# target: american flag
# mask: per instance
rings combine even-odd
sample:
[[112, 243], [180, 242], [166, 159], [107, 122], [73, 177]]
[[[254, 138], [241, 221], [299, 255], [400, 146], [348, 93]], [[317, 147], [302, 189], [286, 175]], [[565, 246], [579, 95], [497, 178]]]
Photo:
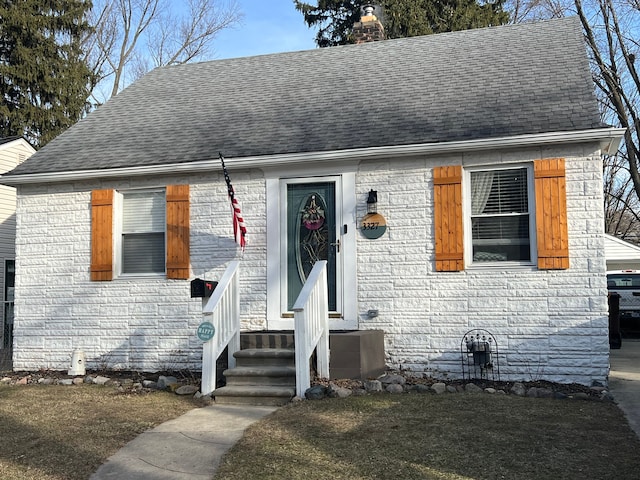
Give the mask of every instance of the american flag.
[[219, 155], [222, 165], [225, 180], [227, 185], [229, 198], [231, 203], [233, 218], [233, 227], [235, 240], [240, 246], [243, 252], [244, 252], [246, 244], [246, 227], [242, 215], [239, 203], [235, 197], [233, 186], [232, 186], [228, 172], [224, 163], [224, 156], [220, 153]]

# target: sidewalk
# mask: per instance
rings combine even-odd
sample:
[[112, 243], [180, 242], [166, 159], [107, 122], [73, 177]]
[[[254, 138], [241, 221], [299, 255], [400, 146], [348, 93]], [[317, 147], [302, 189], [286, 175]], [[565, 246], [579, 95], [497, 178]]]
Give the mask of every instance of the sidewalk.
[[611, 368], [609, 378], [609, 390], [620, 408], [625, 414], [631, 427], [640, 438], [640, 339], [623, 339], [621, 349], [611, 349], [610, 358]]
[[212, 405], [206, 407], [194, 409], [184, 415], [141, 434], [112, 456], [91, 476], [89, 480], [184, 480], [211, 479], [224, 453], [240, 439], [248, 426], [277, 409], [272, 407], [224, 405]]

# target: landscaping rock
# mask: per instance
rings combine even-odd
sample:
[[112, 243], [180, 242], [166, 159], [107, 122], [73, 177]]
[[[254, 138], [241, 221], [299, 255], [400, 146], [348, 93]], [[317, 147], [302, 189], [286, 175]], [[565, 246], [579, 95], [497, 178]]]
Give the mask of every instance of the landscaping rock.
[[[407, 392], [442, 394], [446, 392], [451, 394], [469, 392], [503, 395], [508, 394], [541, 398], [568, 399], [566, 398], [602, 401], [614, 401], [612, 396], [603, 385], [586, 386], [575, 384], [556, 384], [544, 381], [511, 383], [481, 379], [463, 382], [458, 379], [449, 380], [413, 377], [402, 372], [390, 372], [376, 379], [370, 379], [365, 381], [349, 379], [319, 379], [304, 396], [310, 399], [320, 399], [328, 396], [342, 398], [352, 395], [364, 395], [382, 392], [400, 393]], [[137, 372], [126, 372], [114, 371], [111, 377], [94, 373], [81, 377], [70, 378], [66, 371], [47, 371], [32, 372], [1, 372], [0, 385], [26, 385], [30, 384], [49, 385], [59, 384], [64, 385], [85, 383], [112, 386], [120, 393], [139, 393], [144, 389], [161, 388], [183, 395], [193, 394], [205, 403], [214, 401], [209, 397], [200, 395], [198, 383], [182, 386], [175, 377], [168, 375], [157, 377], [156, 373], [146, 376]]]
[[404, 385], [406, 382], [406, 378], [401, 375], [395, 374], [386, 374], [378, 379], [384, 385], [395, 384]]
[[465, 385], [465, 392], [468, 393], [482, 393], [482, 388], [472, 383], [469, 383]]
[[554, 392], [551, 390], [547, 388], [538, 388], [537, 391], [537, 397], [540, 398], [552, 398]]
[[512, 394], [519, 396], [525, 396], [527, 391], [525, 387], [522, 383], [516, 381], [510, 390]]
[[438, 383], [434, 383], [431, 387], [431, 390], [437, 394], [441, 394], [446, 392], [446, 384], [441, 382], [436, 382]]
[[183, 385], [176, 389], [175, 392], [178, 395], [192, 395], [196, 393], [199, 390], [197, 386], [191, 385]]
[[402, 385], [397, 383], [391, 383], [387, 385], [385, 390], [390, 393], [403, 393], [404, 389]]
[[536, 387], [530, 387], [526, 392], [526, 396], [532, 398], [536, 398], [538, 395], [538, 388]]
[[309, 400], [319, 400], [325, 398], [326, 394], [326, 387], [321, 385], [317, 385], [310, 388], [305, 391], [305, 397]]
[[98, 376], [93, 379], [93, 383], [97, 385], [105, 385], [110, 379], [107, 377], [102, 376]]
[[352, 391], [350, 389], [334, 385], [330, 385], [328, 389], [327, 390], [327, 396], [331, 397], [332, 398], [345, 398], [352, 395]]
[[380, 392], [383, 390], [382, 387], [382, 383], [378, 380], [368, 380], [364, 382], [364, 387], [367, 392]]
[[157, 384], [157, 388], [160, 390], [172, 389], [172, 386], [174, 386], [173, 390], [177, 389], [178, 383], [177, 378], [172, 376], [165, 376], [161, 375], [158, 379]]
[[428, 393], [432, 391], [432, 387], [422, 384], [417, 384], [419, 385], [415, 385], [414, 390], [418, 393]]
[[549, 389], [541, 387], [532, 387], [526, 391], [526, 397], [537, 398], [551, 398], [554, 396], [554, 392]]

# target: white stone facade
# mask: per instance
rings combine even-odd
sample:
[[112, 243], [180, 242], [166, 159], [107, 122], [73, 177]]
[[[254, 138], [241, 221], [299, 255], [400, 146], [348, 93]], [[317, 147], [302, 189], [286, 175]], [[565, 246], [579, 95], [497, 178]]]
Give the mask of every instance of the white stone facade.
[[[604, 251], [601, 162], [596, 144], [556, 148], [533, 148], [519, 151], [445, 155], [360, 163], [356, 168], [357, 219], [363, 218], [368, 190], [378, 191], [378, 211], [386, 218], [388, 229], [382, 237], [373, 241], [357, 234], [357, 299], [359, 329], [383, 329], [388, 367], [441, 377], [458, 378], [461, 374], [461, 340], [467, 331], [478, 328], [489, 330], [497, 339], [501, 380], [547, 380], [568, 383], [606, 382], [608, 371], [608, 314]], [[189, 281], [158, 278], [118, 278], [106, 283], [89, 281], [91, 190], [106, 188], [120, 189], [183, 183], [191, 184], [191, 255], [192, 277], [219, 279], [227, 263], [238, 255], [232, 236], [227, 190], [220, 172], [191, 176], [100, 181], [18, 187], [18, 218], [14, 370], [67, 369], [74, 349], [84, 350], [89, 368], [103, 367], [151, 371], [184, 368], [200, 369], [202, 350], [194, 332], [202, 319], [200, 299], [190, 299]], [[541, 271], [534, 266], [513, 268], [468, 268], [462, 272], [435, 272], [432, 168], [443, 165], [500, 165], [563, 156], [566, 160], [570, 269]], [[254, 169], [233, 172], [233, 182], [249, 231], [249, 243], [241, 263], [241, 305], [244, 330], [267, 329], [267, 254], [272, 245], [267, 245], [264, 171]], [[365, 314], [371, 308], [380, 312], [374, 319]]]

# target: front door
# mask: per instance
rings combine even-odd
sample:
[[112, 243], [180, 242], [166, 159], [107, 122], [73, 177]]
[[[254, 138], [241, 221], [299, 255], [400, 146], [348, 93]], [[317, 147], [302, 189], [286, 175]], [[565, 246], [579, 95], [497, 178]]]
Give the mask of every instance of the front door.
[[347, 330], [356, 329], [358, 325], [356, 267], [356, 216], [355, 173], [343, 172], [337, 175], [299, 176], [293, 177], [283, 176], [281, 172], [275, 172], [267, 180], [267, 328], [273, 330], [293, 330], [293, 306], [316, 261], [325, 259], [328, 263], [327, 274], [328, 280], [329, 322], [331, 330]]
[[329, 311], [339, 315], [341, 311], [341, 299], [342, 269], [338, 261], [340, 254], [340, 228], [342, 222], [340, 209], [336, 208], [336, 180], [297, 179], [286, 181], [284, 186], [286, 191], [286, 224], [283, 245], [286, 256], [286, 268], [283, 272], [284, 276], [283, 281], [286, 286], [283, 290], [286, 295], [286, 304], [283, 311], [290, 312], [307, 278], [316, 262], [320, 260], [327, 260], [328, 293]]

